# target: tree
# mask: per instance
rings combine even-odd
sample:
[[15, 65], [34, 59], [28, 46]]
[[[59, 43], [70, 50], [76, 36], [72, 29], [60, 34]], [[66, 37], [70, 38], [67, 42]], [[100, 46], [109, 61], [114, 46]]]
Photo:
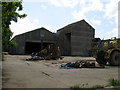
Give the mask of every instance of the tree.
[[93, 38], [92, 41], [94, 42], [98, 42], [102, 40], [99, 38]]
[[9, 25], [10, 27], [11, 21], [17, 22], [18, 17], [19, 18], [23, 18], [27, 16], [28, 15], [24, 14], [21, 15], [17, 12], [23, 10], [22, 1], [23, 0], [18, 0], [18, 2], [2, 2], [2, 39], [3, 51], [8, 51], [10, 46], [13, 45], [13, 42], [10, 40], [13, 34], [12, 30], [11, 32]]

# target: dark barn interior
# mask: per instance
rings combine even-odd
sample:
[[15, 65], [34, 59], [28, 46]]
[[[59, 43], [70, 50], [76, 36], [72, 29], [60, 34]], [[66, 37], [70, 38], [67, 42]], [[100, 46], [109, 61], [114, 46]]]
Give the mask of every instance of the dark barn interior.
[[65, 37], [66, 41], [65, 39], [66, 43], [65, 41], [66, 47], [66, 55], [70, 56], [71, 54], [71, 33], [67, 33], [66, 35], [65, 33]]
[[52, 43], [44, 42], [40, 43], [42, 42], [26, 42], [25, 49], [25, 53], [27, 54], [31, 54], [33, 52], [39, 52], [43, 49], [44, 49], [50, 45], [50, 44], [54, 44]]

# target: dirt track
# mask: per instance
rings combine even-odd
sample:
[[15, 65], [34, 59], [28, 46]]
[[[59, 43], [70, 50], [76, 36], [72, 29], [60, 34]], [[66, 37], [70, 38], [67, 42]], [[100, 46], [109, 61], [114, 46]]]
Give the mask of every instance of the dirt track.
[[27, 58], [31, 56], [20, 56], [16, 55], [12, 56], [10, 55], [6, 55], [5, 57], [5, 61], [3, 61], [3, 88], [68, 88], [75, 85], [83, 86], [87, 87], [95, 85], [107, 85], [108, 83], [107, 81], [112, 78], [118, 78], [118, 67], [115, 67], [107, 66], [104, 68], [93, 68], [67, 69], [60, 69], [58, 68], [61, 63], [65, 63], [73, 61], [82, 60], [90, 60], [95, 61], [95, 59], [90, 57], [86, 58], [87, 57], [66, 57], [62, 60], [54, 61], [56, 60], [44, 61], [46, 60], [40, 61], [25, 61], [26, 57]]

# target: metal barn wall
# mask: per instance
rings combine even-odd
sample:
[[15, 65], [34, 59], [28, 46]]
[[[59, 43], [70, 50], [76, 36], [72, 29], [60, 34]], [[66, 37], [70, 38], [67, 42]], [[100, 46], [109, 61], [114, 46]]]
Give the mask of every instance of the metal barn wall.
[[74, 24], [72, 33], [71, 38], [71, 55], [76, 55], [85, 56], [89, 56], [89, 48], [91, 47], [92, 39], [93, 37], [94, 39], [94, 32], [95, 30], [89, 25], [85, 22], [84, 21], [79, 24], [81, 25], [77, 24], [75, 26]]
[[24, 54], [25, 48], [25, 36], [26, 35], [22, 34], [17, 36], [12, 40], [15, 40], [17, 45], [10, 50], [10, 53], [15, 54]]
[[17, 44], [17, 46], [13, 48], [12, 47], [11, 53], [20, 54], [25, 54], [25, 46], [26, 42], [36, 42], [41, 43], [41, 40], [47, 42], [55, 42], [55, 34], [49, 31], [44, 28], [39, 28], [41, 29], [37, 29], [23, 34], [18, 35], [12, 40], [15, 40]]
[[[86, 21], [82, 20], [82, 21], [71, 24], [63, 28], [62, 28], [56, 32], [60, 35], [58, 35], [59, 37], [62, 41], [63, 42], [59, 42], [59, 43], [62, 48], [61, 51], [62, 49], [62, 55], [66, 55], [79, 56], [88, 56], [89, 51], [88, 50], [91, 46], [92, 38], [94, 38], [95, 29], [90, 26]], [[66, 34], [70, 34], [69, 33], [71, 34], [70, 38], [71, 36], [70, 44], [65, 37]], [[69, 47], [71, 48], [68, 48]]]
[[[58, 45], [60, 46], [62, 56], [63, 55], [71, 55], [71, 44], [68, 40], [66, 35], [69, 34], [71, 34], [71, 28], [69, 27], [65, 28], [63, 28], [58, 31], [57, 34], [59, 38], [60, 39], [56, 41], [58, 41]], [[70, 37], [71, 39], [71, 36]]]

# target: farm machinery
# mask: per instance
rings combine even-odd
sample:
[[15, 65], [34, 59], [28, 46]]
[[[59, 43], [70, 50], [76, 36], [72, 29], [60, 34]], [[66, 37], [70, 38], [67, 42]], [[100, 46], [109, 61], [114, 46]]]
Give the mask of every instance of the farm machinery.
[[109, 39], [105, 40], [101, 40], [98, 38], [94, 38], [93, 40], [93, 44], [91, 50], [91, 52], [94, 58], [96, 58], [97, 63], [101, 65], [106, 65], [108, 61], [110, 65], [116, 66], [117, 64], [117, 66], [120, 65], [120, 38], [118, 38], [118, 39], [114, 37], [114, 38]]
[[59, 46], [54, 44], [51, 44], [49, 45], [45, 48], [41, 50], [38, 52], [34, 52], [31, 54], [31, 58], [25, 60], [28, 60], [26, 61], [33, 60], [47, 60], [51, 59], [55, 60], [61, 58], [59, 59], [63, 59], [62, 55], [61, 57]]

